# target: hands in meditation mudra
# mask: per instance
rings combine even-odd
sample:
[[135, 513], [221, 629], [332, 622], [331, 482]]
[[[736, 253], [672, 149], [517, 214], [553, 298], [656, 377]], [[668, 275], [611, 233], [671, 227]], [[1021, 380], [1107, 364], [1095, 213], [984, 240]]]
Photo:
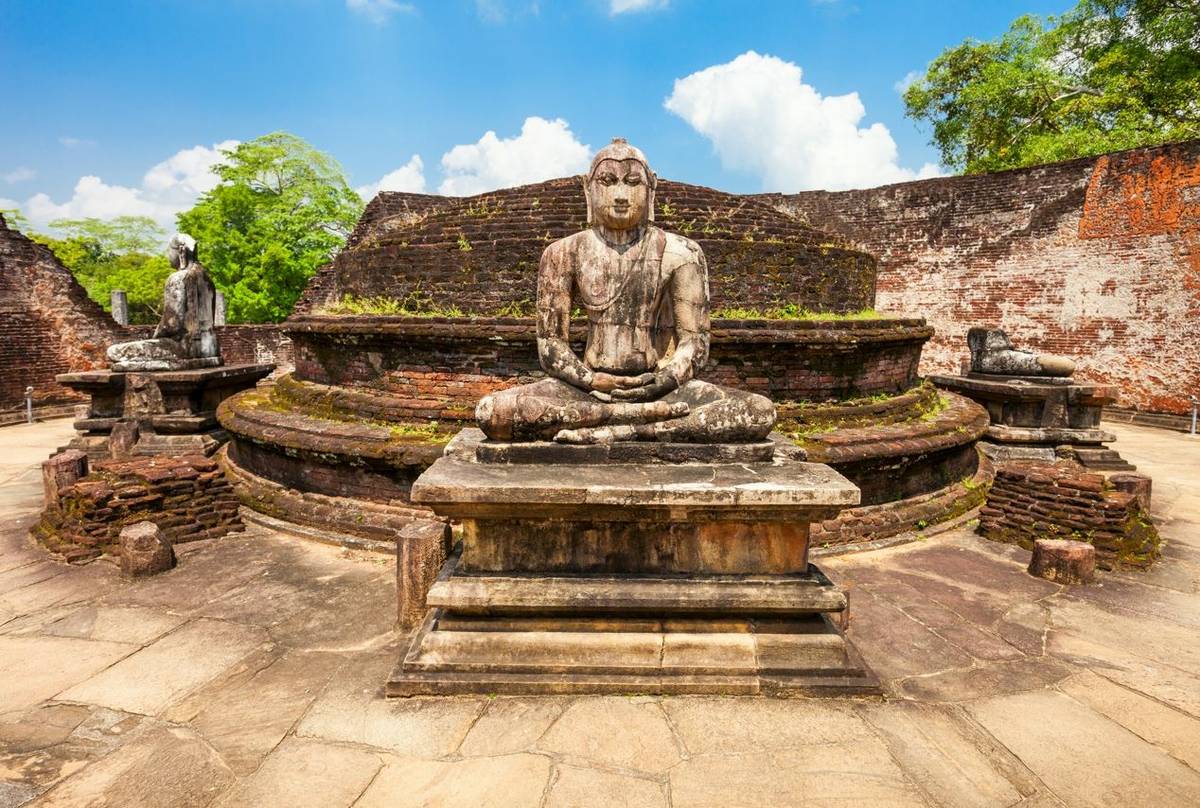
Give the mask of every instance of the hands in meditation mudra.
[[[584, 181], [590, 228], [550, 244], [541, 256], [537, 288], [537, 344], [540, 363], [548, 378], [484, 396], [475, 415], [486, 436], [499, 441], [555, 440], [562, 443], [587, 444], [634, 440], [651, 440], [682, 443], [743, 443], [764, 440], [775, 423], [775, 406], [766, 396], [726, 389], [693, 378], [707, 361], [710, 333], [707, 269], [704, 254], [695, 242], [652, 225], [656, 177], [640, 151], [619, 138], [598, 152]], [[586, 349], [581, 360], [569, 346], [569, 325], [573, 304], [587, 313]]]

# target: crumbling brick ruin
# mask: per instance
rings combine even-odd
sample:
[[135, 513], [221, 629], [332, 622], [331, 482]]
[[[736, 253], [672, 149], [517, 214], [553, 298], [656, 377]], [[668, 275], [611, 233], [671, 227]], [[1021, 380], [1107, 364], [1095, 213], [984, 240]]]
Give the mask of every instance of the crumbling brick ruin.
[[1121, 405], [1154, 412], [1190, 413], [1187, 397], [1200, 389], [1200, 140], [990, 174], [941, 178], [861, 190], [763, 197], [819, 227], [849, 238], [879, 257], [878, 302], [880, 309], [922, 314], [937, 331], [924, 353], [922, 372], [957, 372], [966, 353], [965, 334], [971, 325], [1001, 327], [1025, 348], [1079, 359], [1078, 378], [1118, 385]]

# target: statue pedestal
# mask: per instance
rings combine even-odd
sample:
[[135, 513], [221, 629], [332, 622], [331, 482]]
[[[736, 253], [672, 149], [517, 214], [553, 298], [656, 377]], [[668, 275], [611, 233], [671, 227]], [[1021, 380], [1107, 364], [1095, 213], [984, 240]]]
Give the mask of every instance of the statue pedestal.
[[1094, 471], [1130, 471], [1136, 469], [1106, 445], [1116, 440], [1114, 435], [1099, 428], [1104, 406], [1116, 402], [1116, 390], [1112, 386], [1079, 382], [1069, 378], [1009, 376], [971, 372], [963, 376], [935, 375], [928, 377], [934, 385], [972, 399], [988, 410], [992, 424], [979, 444], [993, 461], [1036, 460], [1051, 462], [1065, 457], [1076, 460], [1087, 469]]
[[[667, 444], [619, 444], [609, 447], [571, 447], [548, 444], [491, 444], [476, 429], [464, 430], [413, 487], [413, 500], [463, 524], [462, 551], [448, 561], [425, 599], [429, 610], [387, 684], [388, 695], [479, 693], [705, 693], [874, 692], [878, 685], [841, 633], [848, 596], [808, 562], [808, 526], [858, 502], [859, 489], [827, 466], [786, 459], [768, 443], [691, 449], [716, 458], [699, 462], [669, 462], [687, 447]], [[593, 462], [597, 452], [627, 459]], [[480, 462], [502, 456], [509, 462]]]
[[94, 459], [123, 455], [188, 454], [210, 455], [227, 439], [216, 418], [216, 408], [229, 396], [253, 386], [275, 368], [270, 364], [247, 364], [195, 369], [135, 372], [104, 370], [65, 374], [55, 377], [58, 383], [89, 396], [88, 414], [74, 423], [78, 435], [65, 448], [81, 449]]

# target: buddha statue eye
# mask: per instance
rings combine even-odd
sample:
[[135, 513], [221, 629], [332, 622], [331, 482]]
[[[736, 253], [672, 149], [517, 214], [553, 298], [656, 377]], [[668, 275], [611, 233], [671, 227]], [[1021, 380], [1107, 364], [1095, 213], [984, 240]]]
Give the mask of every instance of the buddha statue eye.
[[601, 184], [609, 186], [615, 184], [617, 181], [615, 174], [605, 172], [601, 174], [598, 178]]
[[641, 184], [641, 177], [636, 174], [631, 174], [626, 176], [625, 181], [627, 185], [635, 186]]

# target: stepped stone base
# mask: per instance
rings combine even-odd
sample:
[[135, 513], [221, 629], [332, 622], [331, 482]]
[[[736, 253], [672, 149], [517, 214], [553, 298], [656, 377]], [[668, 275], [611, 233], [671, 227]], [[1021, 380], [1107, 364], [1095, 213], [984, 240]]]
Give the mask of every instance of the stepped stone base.
[[[388, 682], [388, 695], [619, 692], [761, 694], [875, 692], [878, 684], [841, 633], [848, 596], [808, 562], [808, 525], [857, 502], [858, 489], [827, 466], [793, 460], [781, 449], [768, 461], [668, 463], [657, 457], [641, 463], [590, 463], [584, 453], [565, 453], [553, 445], [525, 444], [519, 463], [483, 462], [498, 455], [478, 430], [468, 429], [451, 441], [444, 455], [413, 486], [413, 500], [463, 524], [462, 552], [449, 560], [426, 596], [427, 614]], [[621, 457], [637, 452], [633, 446], [616, 448]], [[555, 462], [535, 463], [539, 449]], [[730, 446], [721, 458], [746, 448]]]
[[253, 386], [275, 368], [269, 364], [249, 364], [162, 371], [138, 371], [102, 370], [58, 375], [56, 381], [89, 397], [86, 416], [75, 421], [77, 435], [66, 448], [82, 450], [93, 459], [134, 455], [212, 455], [229, 437], [216, 420], [216, 408], [229, 396]]

